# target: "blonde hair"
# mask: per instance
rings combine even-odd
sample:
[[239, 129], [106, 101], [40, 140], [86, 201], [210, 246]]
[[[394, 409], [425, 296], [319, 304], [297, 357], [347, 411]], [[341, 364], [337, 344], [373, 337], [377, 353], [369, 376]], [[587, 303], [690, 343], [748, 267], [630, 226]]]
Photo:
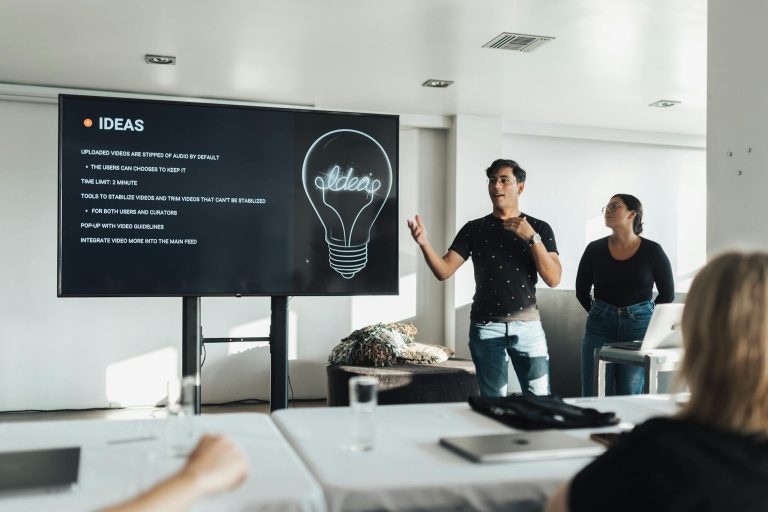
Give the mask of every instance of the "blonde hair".
[[690, 419], [729, 430], [755, 432], [768, 432], [768, 253], [728, 253], [715, 258], [702, 269], [694, 280], [688, 294], [682, 320], [685, 353], [681, 373], [690, 388], [692, 396], [680, 415]]

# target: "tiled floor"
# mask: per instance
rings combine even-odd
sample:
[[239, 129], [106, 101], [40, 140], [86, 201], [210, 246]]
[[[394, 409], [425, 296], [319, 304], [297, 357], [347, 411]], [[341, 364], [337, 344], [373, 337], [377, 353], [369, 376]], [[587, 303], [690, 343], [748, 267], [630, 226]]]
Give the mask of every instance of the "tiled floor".
[[[0, 412], [0, 422], [20, 422], [81, 419], [148, 419], [165, 417], [165, 409], [161, 407], [131, 407], [116, 409], [71, 410], [63, 411], [19, 412], [4, 413]], [[262, 403], [235, 404], [203, 406], [202, 414], [211, 414], [245, 412], [252, 412], [268, 414], [271, 408], [267, 401]], [[289, 408], [327, 407], [326, 399], [319, 400], [297, 400], [289, 403]]]

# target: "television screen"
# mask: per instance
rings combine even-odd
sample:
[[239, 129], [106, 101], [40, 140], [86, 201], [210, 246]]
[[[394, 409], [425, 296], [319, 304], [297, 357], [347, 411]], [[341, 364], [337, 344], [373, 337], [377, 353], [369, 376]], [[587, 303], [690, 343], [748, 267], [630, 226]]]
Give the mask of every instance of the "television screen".
[[59, 187], [58, 296], [185, 296], [398, 294], [398, 116], [340, 113], [226, 105], [61, 95], [59, 102]]

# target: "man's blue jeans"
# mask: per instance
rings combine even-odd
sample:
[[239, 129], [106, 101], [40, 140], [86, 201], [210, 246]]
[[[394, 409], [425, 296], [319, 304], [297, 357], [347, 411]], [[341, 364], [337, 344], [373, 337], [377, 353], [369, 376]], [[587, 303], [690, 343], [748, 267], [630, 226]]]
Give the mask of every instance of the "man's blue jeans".
[[508, 363], [511, 358], [523, 394], [546, 395], [550, 394], [549, 377], [549, 359], [545, 335], [540, 321], [486, 322], [470, 321], [469, 347], [476, 370], [480, 391], [483, 396], [506, 396], [508, 380]]
[[[586, 330], [582, 344], [581, 370], [582, 388], [582, 396], [594, 396], [598, 393], [594, 386], [595, 353], [607, 343], [642, 340], [647, 329], [654, 307], [654, 302], [648, 301], [621, 308], [617, 308], [596, 299], [592, 304], [586, 324]], [[629, 395], [642, 393], [644, 384], [644, 371], [642, 367], [610, 363], [606, 365], [605, 381], [606, 385], [606, 395]]]

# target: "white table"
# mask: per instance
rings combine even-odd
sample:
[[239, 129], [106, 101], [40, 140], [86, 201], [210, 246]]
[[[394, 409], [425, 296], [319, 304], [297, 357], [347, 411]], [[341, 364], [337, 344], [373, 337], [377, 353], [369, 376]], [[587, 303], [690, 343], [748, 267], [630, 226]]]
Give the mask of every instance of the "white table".
[[[395, 510], [539, 510], [550, 494], [591, 460], [587, 458], [565, 459], [557, 461], [489, 464], [475, 464], [439, 446], [439, 437], [502, 433], [510, 430], [502, 424], [473, 412], [466, 403], [379, 406], [376, 412], [376, 446], [372, 452], [353, 452], [347, 448], [350, 438], [351, 412], [349, 408], [305, 409], [281, 410], [272, 414], [274, 421], [309, 467], [324, 489], [329, 511], [378, 509]], [[632, 397], [615, 397], [572, 400], [574, 404], [618, 413], [627, 428], [652, 416], [673, 413], [677, 407], [668, 396], [643, 395]], [[567, 430], [574, 436], [586, 437], [590, 432], [609, 429]]]
[[[255, 414], [221, 414], [189, 418], [192, 426], [175, 424], [162, 420], [115, 421], [105, 420], [52, 421], [23, 423], [0, 423], [0, 451], [11, 451], [81, 445], [79, 484], [74, 490], [57, 493], [4, 497], [0, 498], [0, 508], [3, 512], [18, 511], [60, 511], [92, 510], [123, 500], [149, 487], [181, 466], [185, 458], [172, 455], [175, 450], [193, 447], [201, 433], [228, 433], [246, 454], [251, 466], [249, 477], [238, 490], [204, 500], [191, 510], [227, 511], [232, 510], [265, 511], [324, 511], [325, 507], [322, 489], [267, 415]], [[169, 443], [169, 438], [182, 440]]]

